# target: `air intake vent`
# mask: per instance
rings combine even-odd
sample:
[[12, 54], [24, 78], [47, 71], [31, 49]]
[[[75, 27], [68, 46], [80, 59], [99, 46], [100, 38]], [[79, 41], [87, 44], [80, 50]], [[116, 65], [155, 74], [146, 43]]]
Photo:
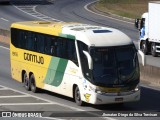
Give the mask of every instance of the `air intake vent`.
[[94, 33], [109, 33], [113, 31], [107, 30], [93, 30]]

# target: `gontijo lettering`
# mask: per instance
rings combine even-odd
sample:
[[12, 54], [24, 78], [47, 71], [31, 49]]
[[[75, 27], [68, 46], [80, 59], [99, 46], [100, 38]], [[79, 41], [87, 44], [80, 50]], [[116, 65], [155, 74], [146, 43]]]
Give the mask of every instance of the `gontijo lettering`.
[[44, 64], [44, 58], [41, 56], [33, 55], [35, 54], [24, 53], [24, 60], [36, 63], [40, 64]]

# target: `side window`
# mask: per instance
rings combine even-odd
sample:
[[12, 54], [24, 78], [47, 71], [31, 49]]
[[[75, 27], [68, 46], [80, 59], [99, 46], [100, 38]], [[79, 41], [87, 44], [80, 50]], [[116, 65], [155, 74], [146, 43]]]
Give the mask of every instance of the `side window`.
[[51, 55], [51, 42], [50, 37], [46, 36], [45, 41], [45, 54], [50, 55]]
[[[77, 65], [78, 65], [77, 54], [75, 44], [75, 40], [73, 40], [65, 38], [54, 36], [44, 34], [33, 32], [17, 29], [12, 28], [11, 31], [11, 41], [13, 45], [20, 48], [29, 50], [45, 54], [50, 55], [57, 57], [63, 58], [69, 60], [70, 60], [76, 64]], [[87, 48], [86, 46], [85, 50]]]
[[73, 40], [68, 40], [68, 50], [67, 48], [68, 59], [72, 61], [76, 64], [78, 65], [77, 52], [76, 53], [75, 41]]
[[18, 30], [13, 28], [11, 30], [11, 43], [16, 47], [18, 47]]
[[42, 34], [36, 33], [36, 51], [40, 53], [44, 53], [44, 44], [45, 36]]
[[57, 57], [58, 57], [66, 59], [73, 61], [77, 66], [78, 64], [77, 55], [75, 46], [75, 42], [76, 41], [65, 38], [57, 37], [56, 48], [56, 53]]
[[31, 32], [27, 32], [26, 41], [27, 41], [26, 44], [26, 49], [33, 51], [35, 51], [35, 44], [36, 40], [35, 37], [35, 33]]
[[55, 56], [56, 54], [56, 49], [55, 42], [55, 38], [52, 36], [46, 35], [44, 39], [45, 50], [45, 54]]
[[26, 36], [25, 31], [18, 29], [12, 28], [11, 31], [11, 43], [16, 47], [23, 48], [21, 49], [25, 48], [26, 44], [25, 46], [26, 42], [26, 38], [25, 40]]
[[88, 51], [88, 46], [82, 42], [80, 41], [78, 41], [78, 46], [80, 57], [81, 64], [82, 70], [84, 77], [88, 79], [89, 81], [91, 78], [91, 71], [89, 69], [87, 57], [84, 55], [83, 50], [86, 51]]
[[19, 45], [18, 46], [23, 49], [26, 49], [26, 44], [27, 40], [26, 42], [27, 38], [26, 40], [27, 36], [27, 32], [22, 30], [19, 30], [18, 33], [18, 41]]
[[57, 56], [57, 38], [53, 36], [51, 36], [51, 55], [53, 56]]
[[63, 52], [67, 52], [63, 50], [65, 50], [63, 46], [63, 39], [61, 38], [57, 38], [57, 57], [65, 58], [64, 57]]

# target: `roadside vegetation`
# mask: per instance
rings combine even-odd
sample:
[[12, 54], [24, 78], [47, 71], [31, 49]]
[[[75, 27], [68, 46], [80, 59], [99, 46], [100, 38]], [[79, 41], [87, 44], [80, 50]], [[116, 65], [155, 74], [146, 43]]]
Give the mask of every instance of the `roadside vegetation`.
[[[147, 11], [148, 11], [148, 2], [150, 1], [154, 1], [152, 0], [101, 0], [95, 4], [95, 6], [97, 10], [105, 12], [110, 13], [116, 14], [124, 17], [133, 18], [140, 18], [143, 13]], [[156, 1], [160, 1], [158, 0], [153, 0]]]

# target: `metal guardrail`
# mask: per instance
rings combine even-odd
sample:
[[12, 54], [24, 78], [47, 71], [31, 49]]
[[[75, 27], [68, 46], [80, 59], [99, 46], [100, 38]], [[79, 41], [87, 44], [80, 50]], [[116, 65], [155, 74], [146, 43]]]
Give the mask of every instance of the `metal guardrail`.
[[147, 65], [143, 66], [140, 64], [140, 71], [141, 77], [141, 81], [145, 82], [146, 84], [150, 84], [154, 86], [159, 86], [160, 88], [160, 67], [157, 67], [145, 64]]

